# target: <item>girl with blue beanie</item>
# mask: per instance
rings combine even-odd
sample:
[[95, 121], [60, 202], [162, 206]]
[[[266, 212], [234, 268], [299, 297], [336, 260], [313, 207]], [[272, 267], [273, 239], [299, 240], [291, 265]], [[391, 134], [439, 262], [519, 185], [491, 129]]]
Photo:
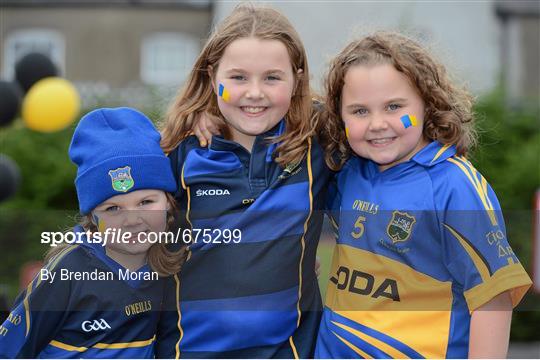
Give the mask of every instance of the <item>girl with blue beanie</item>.
[[149, 119], [138, 111], [127, 108], [94, 110], [83, 117], [75, 131], [69, 151], [70, 158], [79, 167], [75, 181], [82, 220], [73, 233], [78, 242], [53, 248], [48, 255], [46, 265], [18, 298], [10, 315], [0, 327], [0, 357], [47, 358], [153, 358], [160, 312], [164, 305], [163, 295], [176, 292], [172, 280], [165, 277], [179, 272], [183, 259], [183, 251], [172, 253], [161, 243], [150, 243], [148, 235], [165, 231], [172, 220], [174, 198], [168, 193], [177, 190], [169, 160], [160, 149], [160, 136]]

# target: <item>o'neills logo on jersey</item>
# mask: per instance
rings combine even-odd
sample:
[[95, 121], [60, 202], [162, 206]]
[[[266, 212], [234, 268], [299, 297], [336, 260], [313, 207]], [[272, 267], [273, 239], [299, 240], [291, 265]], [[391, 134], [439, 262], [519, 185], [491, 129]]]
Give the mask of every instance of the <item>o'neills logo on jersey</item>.
[[144, 301], [135, 303], [125, 306], [125, 314], [128, 316], [134, 315], [145, 312], [149, 311], [152, 309], [152, 305], [150, 300], [146, 300], [148, 301]]
[[88, 332], [102, 330], [111, 329], [110, 325], [105, 321], [106, 320], [102, 318], [98, 320], [88, 320], [81, 323], [81, 327], [83, 331]]
[[217, 196], [230, 195], [230, 192], [226, 189], [208, 189], [202, 190], [204, 189], [200, 189], [196, 191], [196, 196], [200, 197], [201, 196]]

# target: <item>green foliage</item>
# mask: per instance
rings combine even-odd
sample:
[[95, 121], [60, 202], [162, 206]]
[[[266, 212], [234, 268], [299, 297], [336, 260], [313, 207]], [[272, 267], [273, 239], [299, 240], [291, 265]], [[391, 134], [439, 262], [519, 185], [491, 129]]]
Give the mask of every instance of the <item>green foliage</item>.
[[[472, 161], [492, 186], [497, 195], [504, 213], [508, 238], [514, 251], [526, 269], [532, 269], [532, 244], [533, 198], [540, 185], [540, 122], [539, 109], [509, 109], [504, 106], [501, 94], [495, 92], [478, 103], [475, 110], [479, 119], [479, 146], [472, 156]], [[538, 325], [540, 321], [540, 296], [529, 291], [522, 303], [514, 313], [511, 338], [515, 341], [538, 341]]]
[[479, 129], [479, 146], [473, 154], [473, 161], [476, 167], [480, 170], [496, 191], [503, 209], [515, 209], [519, 210], [530, 209], [532, 204], [532, 196], [540, 184], [540, 134], [538, 130], [540, 125], [540, 119], [538, 111], [512, 110], [505, 108], [500, 95], [494, 94], [483, 99], [476, 107]]
[[73, 184], [76, 168], [70, 161], [68, 155], [68, 148], [74, 128], [69, 128], [60, 132], [49, 134], [34, 132], [24, 127], [20, 120], [13, 126], [0, 134], [0, 141], [2, 145], [2, 152], [10, 157], [19, 165], [22, 180], [16, 197], [4, 205], [11, 208], [28, 209], [44, 209], [48, 208], [57, 209], [73, 208], [77, 201]]

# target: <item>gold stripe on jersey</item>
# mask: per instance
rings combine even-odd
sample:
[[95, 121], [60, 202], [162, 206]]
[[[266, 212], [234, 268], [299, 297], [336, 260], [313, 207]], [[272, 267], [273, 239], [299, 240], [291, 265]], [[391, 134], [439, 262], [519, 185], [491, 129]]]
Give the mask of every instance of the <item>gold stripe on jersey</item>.
[[371, 345], [387, 354], [393, 358], [398, 358], [400, 359], [407, 358], [409, 357], [397, 349], [384, 342], [380, 340], [370, 336], [350, 327], [335, 321], [332, 321], [332, 323], [341, 328], [370, 344]]
[[340, 336], [334, 332], [332, 332], [336, 337], [351, 349], [363, 358], [368, 359], [372, 359], [372, 357], [354, 345], [349, 342], [345, 339]]
[[[482, 191], [488, 205], [488, 207], [491, 211], [493, 210], [493, 206], [490, 199], [488, 195], [487, 182], [485, 178], [480, 174], [472, 164], [471, 162], [467, 160], [464, 156], [462, 156], [457, 157], [457, 158], [464, 162], [469, 168], [478, 184], [478, 177], [479, 175], [480, 179]], [[494, 226], [497, 225], [496, 219], [494, 224]]]
[[490, 199], [488, 195], [487, 182], [486, 180], [482, 175], [481, 179], [483, 192], [486, 196], [486, 198], [488, 205], [490, 209], [493, 209], [493, 206]]
[[180, 352], [179, 345], [182, 339], [184, 334], [181, 325], [181, 315], [180, 300], [179, 296], [180, 288], [180, 281], [177, 273], [176, 275], [175, 273], [174, 277], [176, 285], [176, 303], [178, 318], [177, 326], [179, 330], [179, 335], [180, 333], [179, 339], [175, 346], [175, 359], [179, 359], [180, 357]]
[[[193, 226], [190, 220], [191, 202], [191, 200], [190, 187], [185, 185], [184, 173], [185, 163], [182, 168], [181, 175], [181, 183], [182, 187], [186, 193], [187, 195], [187, 205], [185, 218], [190, 227], [190, 229], [193, 229]], [[191, 257], [191, 250], [190, 246], [187, 246], [187, 254], [186, 261], [189, 261]]]
[[123, 349], [128, 348], [143, 347], [147, 346], [151, 344], [155, 341], [156, 337], [154, 334], [153, 338], [146, 340], [130, 342], [122, 343], [113, 343], [109, 344], [105, 343], [96, 343], [96, 344], [92, 346], [92, 348], [103, 349]]
[[[155, 341], [156, 337], [154, 334], [153, 338], [147, 340], [130, 342], [122, 343], [113, 343], [109, 344], [105, 343], [97, 343], [89, 348], [102, 349], [122, 349], [140, 347], [144, 347], [152, 344]], [[83, 352], [88, 350], [88, 347], [79, 347], [60, 342], [56, 340], [52, 340], [49, 344], [53, 346], [64, 350], [69, 351]]]
[[86, 347], [78, 347], [67, 344], [54, 340], [53, 340], [48, 344], [55, 347], [60, 348], [67, 351], [82, 352], [86, 351], [89, 349]]
[[492, 277], [476, 286], [464, 292], [464, 296], [471, 312], [483, 305], [496, 296], [506, 291], [510, 290], [511, 301], [514, 307], [519, 303], [532, 284], [533, 283], [520, 263], [515, 263], [501, 268], [494, 273]]
[[307, 166], [308, 177], [309, 195], [309, 213], [304, 223], [303, 232], [301, 239], [301, 254], [299, 262], [299, 283], [298, 294], [297, 311], [298, 315], [297, 322], [297, 329], [300, 325], [301, 317], [302, 312], [300, 308], [300, 303], [302, 296], [302, 282], [303, 276], [302, 272], [303, 266], [303, 262], [305, 250], [305, 235], [308, 230], [308, 225], [312, 215], [313, 205], [313, 196], [312, 192], [313, 180], [311, 158], [311, 138], [308, 138]]
[[294, 346], [293, 338], [291, 335], [289, 338], [289, 342], [292, 350], [293, 352], [294, 359], [299, 359], [298, 353], [295, 344]]
[[[26, 331], [26, 336], [28, 336], [30, 329], [30, 317], [29, 298], [31, 294], [33, 289], [37, 288], [41, 282], [41, 277], [36, 275], [36, 277], [29, 284], [27, 288], [26, 295], [23, 301], [23, 305], [25, 309]], [[53, 271], [59, 261], [72, 251], [76, 249], [80, 245], [72, 245], [68, 246], [53, 258], [50, 263], [45, 266], [49, 271]], [[38, 280], [35, 287], [32, 287], [37, 277]]]
[[452, 146], [451, 144], [447, 144], [447, 145], [442, 146], [436, 154], [430, 163], [431, 164], [437, 160], [446, 150]]
[[181, 182], [182, 188], [186, 191], [187, 197], [187, 203], [186, 216], [186, 220], [189, 224], [192, 229], [193, 227], [193, 226], [189, 218], [190, 214], [191, 197], [190, 194], [190, 188], [185, 184], [184, 173], [185, 163], [183, 167], [182, 166], [181, 177]]
[[457, 231], [447, 224], [443, 224], [445, 228], [449, 230], [453, 236], [457, 239], [468, 254], [475, 266], [482, 279], [482, 282], [486, 282], [491, 276], [490, 274], [490, 270], [486, 262], [468, 240]]
[[[349, 268], [351, 274], [354, 270], [369, 274], [375, 279], [372, 294], [362, 295], [350, 291], [351, 287], [364, 287], [366, 282], [359, 279], [357, 284], [349, 284], [342, 290], [337, 289], [337, 284], [330, 282], [327, 291], [327, 306], [336, 313], [364, 326], [385, 334], [412, 348], [423, 356], [430, 358], [445, 358], [449, 337], [452, 302], [452, 283], [448, 281], [440, 281], [426, 274], [419, 272], [407, 265], [396, 260], [361, 249], [342, 244], [336, 244], [331, 270], [331, 276], [336, 276], [339, 267]], [[376, 289], [384, 283], [386, 278], [396, 282], [399, 295], [399, 302], [385, 297], [373, 297]], [[344, 277], [338, 278], [338, 285], [344, 283]]]
[[[415, 310], [409, 311], [333, 311], [337, 314], [347, 318], [350, 320], [384, 334], [402, 343], [412, 349], [426, 358], [445, 358], [450, 334], [451, 311], [419, 311]], [[374, 341], [368, 342], [383, 351], [391, 345], [387, 344], [384, 347], [377, 347]]]
[[[462, 157], [453, 157], [446, 160], [458, 166], [467, 177], [473, 186], [477, 193], [486, 211], [493, 226], [497, 226], [498, 224], [495, 213], [487, 192], [487, 183], [483, 177], [477, 171], [472, 165], [469, 161]], [[479, 175], [482, 180], [477, 180]]]

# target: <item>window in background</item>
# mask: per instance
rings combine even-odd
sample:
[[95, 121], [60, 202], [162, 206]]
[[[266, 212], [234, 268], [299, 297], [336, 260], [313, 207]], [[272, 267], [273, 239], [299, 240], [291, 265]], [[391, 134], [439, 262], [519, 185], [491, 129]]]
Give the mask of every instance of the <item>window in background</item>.
[[2, 78], [9, 80], [14, 80], [15, 66], [19, 60], [27, 54], [36, 52], [48, 56], [58, 69], [60, 74], [65, 74], [65, 41], [62, 34], [53, 30], [37, 28], [25, 29], [12, 32], [7, 35], [3, 51], [3, 59]]
[[144, 38], [142, 43], [141, 54], [141, 78], [144, 83], [154, 85], [176, 85], [182, 83], [188, 74], [200, 50], [199, 40], [191, 36], [179, 33], [155, 33]]

